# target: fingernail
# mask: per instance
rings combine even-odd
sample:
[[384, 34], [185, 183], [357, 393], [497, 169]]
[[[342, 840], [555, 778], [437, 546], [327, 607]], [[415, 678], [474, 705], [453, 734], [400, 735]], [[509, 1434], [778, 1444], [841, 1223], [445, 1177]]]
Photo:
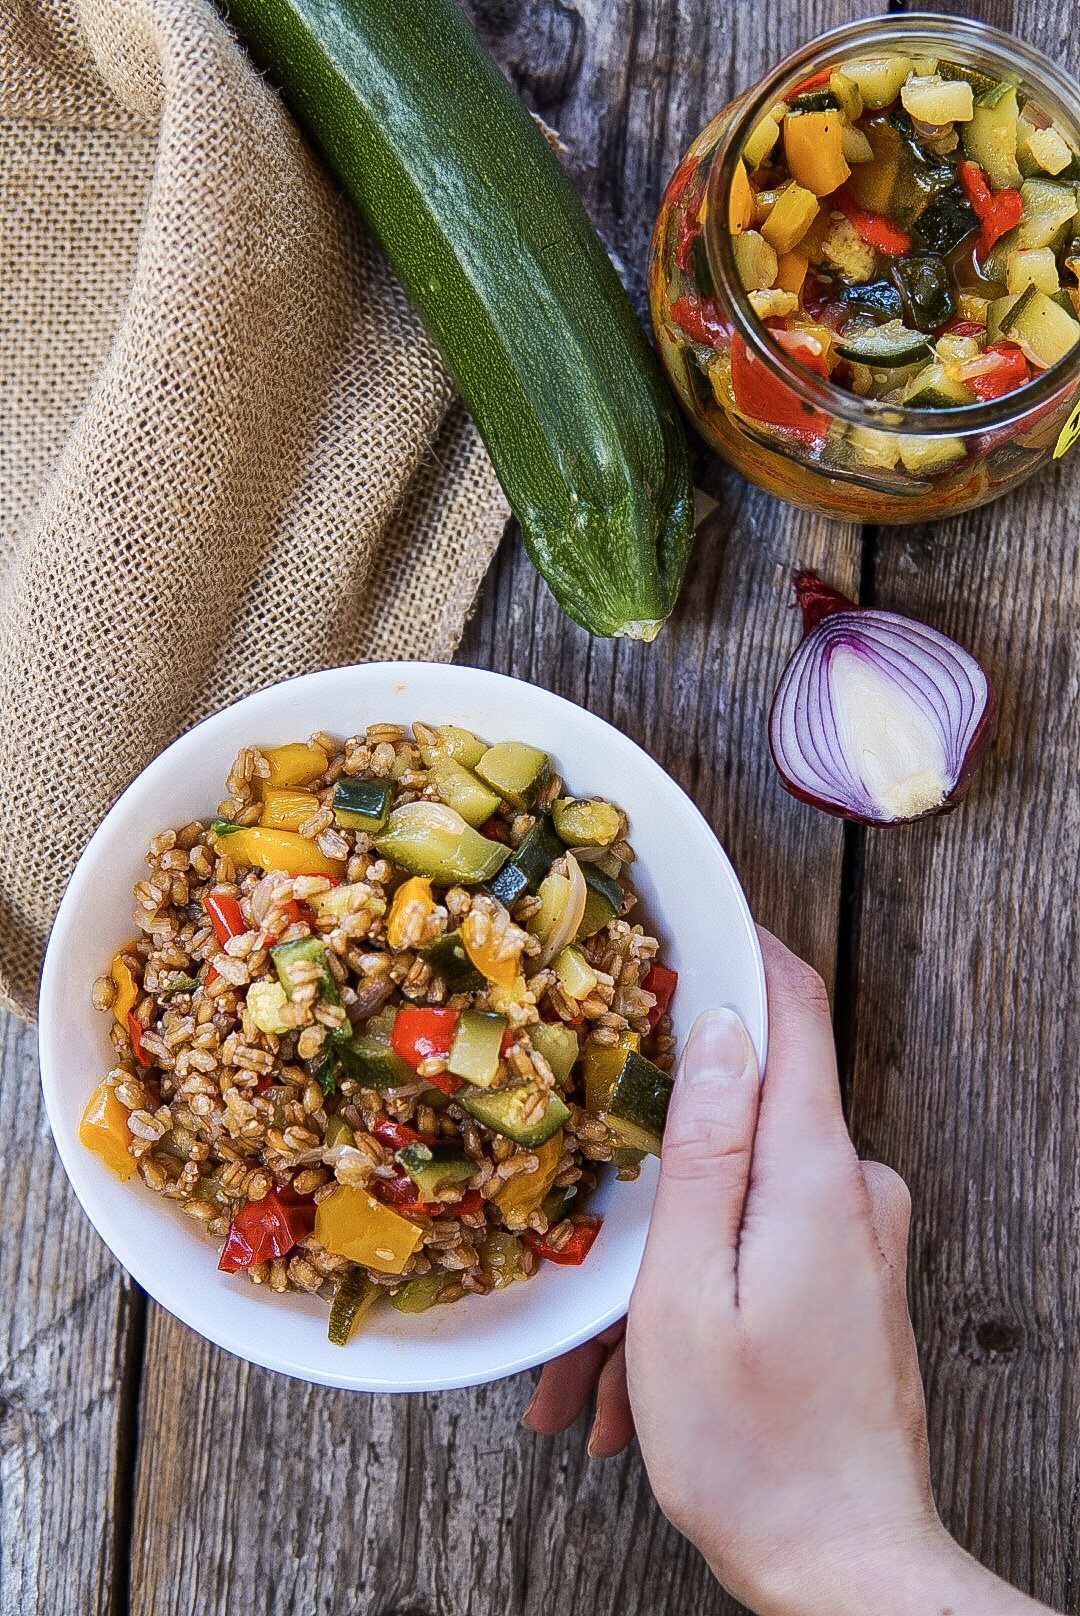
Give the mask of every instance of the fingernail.
[[534, 1392], [521, 1416], [521, 1424], [531, 1429], [530, 1418], [538, 1394]]
[[599, 1440], [600, 1431], [599, 1426], [599, 1420], [596, 1419], [591, 1429], [587, 1445], [587, 1452], [590, 1459], [595, 1459], [599, 1457], [597, 1450], [597, 1444]]
[[749, 1035], [739, 1016], [727, 1007], [704, 1012], [693, 1025], [684, 1054], [679, 1078], [683, 1083], [696, 1084], [727, 1078], [734, 1079], [757, 1072], [757, 1058]]

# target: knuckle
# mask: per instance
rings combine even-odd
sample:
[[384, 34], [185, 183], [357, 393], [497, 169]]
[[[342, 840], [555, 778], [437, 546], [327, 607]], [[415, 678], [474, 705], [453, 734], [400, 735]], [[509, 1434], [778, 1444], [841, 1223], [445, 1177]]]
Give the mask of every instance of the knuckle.
[[789, 949], [771, 934], [759, 927], [759, 933], [768, 973], [772, 983], [784, 998], [791, 997], [813, 1008], [828, 1008], [829, 1002], [828, 991], [822, 978], [815, 968]]
[[906, 1230], [910, 1222], [912, 1211], [912, 1201], [910, 1189], [904, 1179], [888, 1165], [876, 1162], [864, 1163], [863, 1169], [870, 1195], [876, 1209], [886, 1215], [893, 1226]]
[[823, 1013], [827, 1016], [831, 1013], [828, 989], [822, 977], [815, 968], [804, 961], [792, 956], [790, 991], [800, 1004], [808, 1009]]
[[859, 1165], [853, 1147], [844, 1139], [831, 1148], [822, 1149], [792, 1169], [792, 1176], [797, 1179], [808, 1204], [828, 1209], [838, 1209], [862, 1204], [859, 1182]]
[[727, 1115], [720, 1115], [712, 1109], [697, 1113], [692, 1130], [681, 1125], [669, 1130], [665, 1137], [662, 1152], [662, 1170], [669, 1179], [683, 1181], [736, 1175], [745, 1170], [749, 1160], [752, 1142], [744, 1125]]

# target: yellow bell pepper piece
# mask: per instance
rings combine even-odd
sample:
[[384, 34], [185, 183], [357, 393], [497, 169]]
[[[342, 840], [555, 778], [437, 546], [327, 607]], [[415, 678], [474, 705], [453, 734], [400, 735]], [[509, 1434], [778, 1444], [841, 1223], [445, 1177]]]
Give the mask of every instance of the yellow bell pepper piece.
[[632, 1030], [628, 1029], [619, 1035], [618, 1043], [613, 1046], [602, 1046], [590, 1045], [586, 1047], [584, 1060], [585, 1074], [585, 1098], [586, 1108], [591, 1114], [598, 1115], [604, 1111], [616, 1079], [623, 1066], [627, 1051], [640, 1049], [641, 1036]]
[[524, 1223], [530, 1213], [537, 1209], [551, 1188], [558, 1171], [563, 1151], [563, 1131], [559, 1130], [547, 1141], [533, 1152], [538, 1159], [538, 1168], [530, 1173], [522, 1173], [504, 1182], [493, 1198], [505, 1220], [513, 1218], [516, 1223]]
[[427, 919], [436, 907], [430, 878], [411, 877], [398, 888], [393, 897], [387, 920], [387, 939], [391, 948], [400, 949], [406, 946], [406, 909], [418, 903], [423, 905], [423, 918]]
[[789, 171], [796, 182], [819, 197], [835, 191], [850, 175], [851, 171], [843, 155], [842, 144], [843, 117], [838, 111], [789, 115], [783, 122], [784, 151]]
[[270, 766], [270, 773], [264, 782], [264, 787], [292, 787], [308, 785], [325, 772], [328, 764], [327, 753], [320, 747], [309, 743], [295, 742], [273, 748], [261, 749]]
[[100, 1157], [103, 1163], [123, 1181], [127, 1181], [135, 1173], [137, 1164], [128, 1149], [132, 1138], [128, 1124], [128, 1114], [112, 1087], [103, 1082], [92, 1093], [83, 1114], [79, 1129], [80, 1142]]
[[318, 798], [311, 792], [290, 788], [266, 787], [263, 793], [263, 811], [260, 824], [267, 827], [295, 831], [316, 812], [319, 806]]
[[[128, 1033], [128, 1016], [134, 1008], [140, 994], [140, 985], [123, 956], [125, 950], [120, 950], [114, 957], [110, 966], [110, 975], [116, 988], [113, 1009], [115, 1020]], [[127, 949], [129, 953], [136, 945], [130, 944]]]
[[467, 920], [461, 932], [466, 954], [472, 963], [490, 982], [503, 989], [514, 989], [520, 970], [520, 954], [506, 959], [496, 959], [494, 944], [491, 940], [482, 945], [476, 945], [471, 941], [469, 928]]
[[317, 1205], [315, 1239], [326, 1250], [386, 1274], [401, 1274], [422, 1241], [421, 1230], [417, 1225], [391, 1210], [361, 1188], [342, 1185]]
[[780, 135], [780, 123], [770, 112], [762, 118], [751, 133], [743, 147], [743, 158], [751, 170], [756, 169], [772, 151]]
[[296, 1023], [286, 1014], [287, 994], [279, 981], [259, 980], [249, 986], [246, 998], [246, 1005], [249, 1016], [260, 1031], [280, 1036], [294, 1029]]
[[745, 163], [740, 159], [737, 164], [733, 176], [729, 199], [729, 227], [733, 235], [737, 235], [750, 226], [754, 215], [754, 197], [747, 173]]
[[314, 875], [341, 876], [345, 867], [344, 861], [326, 857], [314, 842], [293, 832], [258, 825], [242, 827], [219, 836], [220, 850], [239, 865], [255, 865], [267, 872], [278, 870], [294, 875]]
[[808, 268], [808, 258], [797, 249], [779, 254], [778, 260], [778, 271], [775, 285], [779, 289], [799, 296]]
[[508, 1015], [513, 1007], [520, 1006], [526, 1002], [529, 990], [523, 972], [517, 970], [511, 983], [493, 983], [489, 998], [490, 1008], [497, 1013]]
[[760, 232], [781, 257], [790, 252], [804, 236], [818, 214], [819, 206], [816, 195], [794, 182], [782, 188]]

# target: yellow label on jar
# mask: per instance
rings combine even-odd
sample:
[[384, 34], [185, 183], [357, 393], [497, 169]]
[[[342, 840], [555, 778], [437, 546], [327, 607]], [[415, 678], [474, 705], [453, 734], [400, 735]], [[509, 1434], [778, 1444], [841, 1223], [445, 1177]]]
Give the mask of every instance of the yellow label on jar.
[[1060, 433], [1053, 454], [1054, 459], [1060, 459], [1080, 438], [1080, 405], [1079, 403], [1067, 420]]

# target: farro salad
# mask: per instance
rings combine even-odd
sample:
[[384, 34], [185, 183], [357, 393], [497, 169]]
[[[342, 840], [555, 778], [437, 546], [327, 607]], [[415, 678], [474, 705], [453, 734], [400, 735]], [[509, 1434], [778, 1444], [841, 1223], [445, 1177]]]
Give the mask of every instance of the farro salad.
[[533, 1273], [541, 1261], [574, 1266], [585, 1261], [603, 1220], [580, 1209], [607, 1163], [620, 1179], [636, 1178], [643, 1155], [660, 1151], [674, 1050], [668, 1010], [678, 977], [657, 960], [658, 942], [629, 918], [635, 904], [626, 814], [610, 800], [567, 796], [546, 752], [516, 740], [490, 744], [458, 726], [374, 724], [343, 743], [324, 732], [281, 746], [240, 751], [215, 818], [157, 834], [147, 850], [149, 874], [134, 887], [138, 938], [119, 950], [93, 988], [93, 1005], [109, 1014], [116, 1064], [92, 1094], [81, 1122], [80, 1139], [125, 1181], [137, 1172], [151, 1189], [176, 1203], [221, 1245], [219, 1268], [274, 1290], [318, 1293], [330, 1302], [329, 1339], [344, 1345], [380, 1298], [404, 1314], [502, 1288]]

